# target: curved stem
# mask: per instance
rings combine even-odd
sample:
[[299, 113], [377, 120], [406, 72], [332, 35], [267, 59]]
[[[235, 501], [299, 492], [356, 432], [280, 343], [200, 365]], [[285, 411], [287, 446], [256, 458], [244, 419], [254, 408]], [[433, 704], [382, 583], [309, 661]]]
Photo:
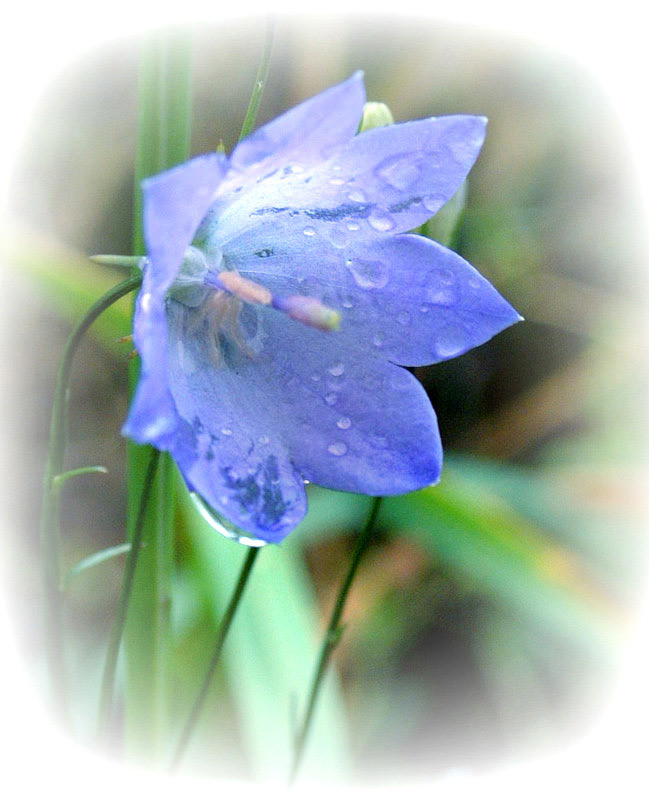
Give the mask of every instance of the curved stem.
[[201, 688], [192, 708], [190, 715], [181, 735], [170, 766], [172, 771], [177, 768], [183, 756], [200, 716], [215, 671], [218, 664], [225, 640], [260, 548], [251, 547], [244, 562], [234, 591], [219, 627], [212, 657]]
[[348, 570], [338, 595], [321, 647], [319, 659], [314, 676], [304, 717], [295, 742], [295, 749], [293, 762], [289, 778], [289, 783], [293, 782], [300, 766], [306, 742], [311, 725], [316, 704], [322, 682], [333, 651], [340, 640], [343, 629], [340, 624], [347, 597], [361, 560], [373, 533], [375, 524], [382, 498], [377, 496], [373, 501], [366, 523], [355, 544]]
[[115, 676], [120, 646], [126, 621], [127, 613], [132, 590], [135, 571], [142, 542], [146, 512], [157, 469], [160, 454], [158, 450], [152, 449], [143, 485], [137, 517], [131, 542], [131, 547], [128, 553], [116, 617], [111, 631], [104, 670], [102, 681], [99, 718], [99, 735], [107, 735], [113, 698]]
[[63, 469], [66, 441], [68, 388], [74, 355], [83, 336], [95, 320], [109, 307], [124, 296], [138, 288], [141, 282], [141, 276], [134, 276], [113, 287], [93, 305], [72, 331], [65, 346], [58, 369], [50, 429], [49, 449], [45, 471], [43, 503], [40, 530], [45, 598], [45, 624], [46, 646], [52, 694], [55, 709], [64, 723], [67, 719], [66, 686], [63, 649], [62, 596], [60, 582], [60, 486], [56, 480]]

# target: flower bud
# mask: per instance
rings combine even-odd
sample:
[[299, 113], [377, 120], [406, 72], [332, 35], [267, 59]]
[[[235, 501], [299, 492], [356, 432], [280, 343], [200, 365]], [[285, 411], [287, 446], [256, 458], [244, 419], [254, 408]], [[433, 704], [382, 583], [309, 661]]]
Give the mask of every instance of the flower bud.
[[394, 124], [394, 118], [389, 108], [385, 103], [379, 102], [367, 102], [364, 106], [363, 113], [359, 129], [359, 133], [373, 128], [382, 127]]

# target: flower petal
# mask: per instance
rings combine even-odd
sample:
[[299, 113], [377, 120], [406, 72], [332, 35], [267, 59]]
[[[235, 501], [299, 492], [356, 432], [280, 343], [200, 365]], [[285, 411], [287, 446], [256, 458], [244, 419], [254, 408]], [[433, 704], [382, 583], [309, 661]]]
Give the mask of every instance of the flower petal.
[[296, 329], [296, 323], [278, 314], [273, 317], [267, 312], [263, 327], [268, 337], [266, 351], [273, 354], [272, 364], [259, 370], [266, 371], [265, 387], [274, 400], [271, 413], [295, 465], [306, 479], [328, 488], [374, 495], [402, 494], [438, 481], [442, 463], [442, 449], [435, 414], [422, 386], [408, 370], [374, 357], [338, 337], [337, 333], [324, 333], [310, 328]]
[[445, 202], [451, 198], [465, 178], [476, 159], [485, 137], [486, 118], [473, 116], [448, 116], [398, 124], [370, 130], [353, 137], [329, 160], [298, 173], [277, 171], [267, 175], [219, 208], [218, 230], [213, 231], [222, 249], [242, 234], [262, 230], [266, 220], [284, 229], [286, 235], [298, 238], [309, 228], [326, 238], [336, 237], [352, 227], [356, 239], [370, 239], [412, 230], [434, 215]]
[[253, 165], [259, 165], [262, 161], [264, 171], [283, 163], [306, 165], [328, 158], [332, 150], [338, 148], [353, 136], [357, 129], [362, 113], [365, 97], [362, 72], [357, 72], [346, 81], [325, 91], [295, 107], [259, 129], [239, 144], [232, 153], [231, 160], [232, 167], [239, 170], [248, 170]]
[[256, 362], [249, 354], [238, 350], [238, 335], [229, 340], [221, 333], [221, 351], [217, 351], [210, 327], [210, 319], [199, 310], [189, 308], [170, 300], [167, 310], [169, 325], [169, 384], [180, 420], [176, 435], [168, 447], [189, 484], [214, 508], [241, 528], [266, 541], [279, 542], [306, 514], [306, 497], [303, 480], [290, 459], [287, 448], [268, 423], [273, 416], [270, 399], [261, 382]]
[[186, 249], [190, 245], [200, 223], [213, 201], [217, 189], [226, 171], [226, 160], [223, 155], [214, 153], [198, 157], [142, 182], [144, 235], [149, 265], [145, 271], [143, 291], [162, 293], [169, 288], [179, 269]]
[[142, 182], [144, 231], [148, 259], [144, 271], [142, 287], [138, 297], [134, 321], [134, 341], [141, 360], [141, 371], [136, 393], [122, 432], [141, 443], [151, 443], [165, 449], [165, 443], [176, 427], [177, 417], [172, 399], [168, 389], [167, 334], [164, 294], [173, 281], [181, 265], [183, 256], [214, 197], [215, 192], [225, 172], [225, 158], [218, 153], [199, 157]]
[[483, 343], [510, 325], [521, 320], [520, 316], [483, 276], [459, 255], [424, 237], [408, 234], [377, 238], [373, 241], [355, 241], [349, 232], [342, 247], [337, 247], [317, 234], [288, 237], [282, 227], [268, 223], [251, 238], [246, 234], [230, 244], [225, 260], [245, 277], [263, 284], [279, 297], [302, 293], [316, 298], [342, 314], [340, 337], [352, 347], [359, 346], [378, 356], [402, 365], [415, 366], [435, 363], [455, 357]]

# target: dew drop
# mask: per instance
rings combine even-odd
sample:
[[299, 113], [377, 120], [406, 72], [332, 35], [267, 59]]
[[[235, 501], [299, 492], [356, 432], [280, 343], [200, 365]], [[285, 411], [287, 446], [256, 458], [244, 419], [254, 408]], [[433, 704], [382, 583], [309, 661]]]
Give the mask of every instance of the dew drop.
[[425, 304], [422, 304], [420, 307], [420, 311], [423, 315], [424, 314], [428, 313], [429, 309], [429, 306]]
[[432, 214], [436, 213], [440, 208], [443, 204], [445, 198], [440, 198], [438, 195], [431, 194], [422, 196], [422, 201], [425, 208]]
[[258, 443], [262, 445], [266, 445], [270, 442], [270, 438], [266, 435], [263, 435], [258, 438]]
[[464, 332], [459, 326], [448, 326], [438, 331], [434, 345], [436, 351], [439, 357], [444, 358], [451, 358], [461, 353], [466, 348], [466, 337]]
[[383, 332], [379, 332], [373, 336], [373, 345], [378, 348], [382, 347], [385, 341], [385, 335]]
[[338, 428], [342, 430], [346, 430], [350, 428], [352, 424], [351, 418], [347, 417], [341, 417], [336, 423]]
[[321, 377], [319, 373], [318, 372], [314, 372], [313, 374], [312, 372], [311, 379], [312, 381], [316, 382], [321, 380]]
[[377, 449], [383, 449], [387, 447], [388, 441], [385, 437], [376, 435], [370, 435], [368, 438], [369, 444]]
[[329, 367], [328, 371], [333, 377], [338, 377], [344, 374], [345, 368], [343, 362], [337, 362], [330, 367]]
[[441, 289], [429, 289], [426, 294], [428, 302], [435, 305], [444, 306], [448, 306], [452, 305], [456, 302], [457, 296], [455, 290], [452, 288], [445, 288]]
[[395, 221], [389, 214], [378, 209], [374, 209], [368, 218], [369, 225], [377, 232], [386, 232], [392, 230], [395, 226]]
[[311, 237], [311, 236], [315, 235], [316, 231], [315, 230], [312, 226], [307, 226], [303, 231], [304, 235], [307, 236]]
[[348, 239], [348, 232], [345, 225], [337, 225], [328, 230], [328, 239], [335, 247], [340, 248], [344, 247], [347, 243]]
[[348, 449], [347, 446], [344, 442], [337, 441], [329, 445], [327, 449], [329, 453], [335, 456], [344, 456]]
[[386, 265], [380, 261], [373, 261], [358, 258], [346, 260], [346, 265], [351, 272], [357, 285], [361, 288], [368, 289], [381, 289], [388, 283], [389, 275]]
[[356, 189], [348, 194], [348, 198], [353, 202], [357, 202], [361, 203], [366, 202], [366, 197], [365, 193], [358, 189]]
[[378, 165], [375, 171], [377, 175], [391, 186], [402, 191], [408, 189], [417, 181], [421, 174], [421, 167], [419, 162], [409, 152], [388, 157]]
[[406, 311], [401, 311], [397, 317], [397, 321], [403, 326], [407, 326], [410, 322], [411, 317], [410, 313]]
[[331, 168], [333, 169], [331, 170], [335, 172], [339, 172], [342, 170], [342, 166], [339, 164], [333, 164]]
[[343, 308], [347, 309], [351, 309], [352, 308], [354, 304], [352, 298], [348, 296], [345, 296], [342, 301], [342, 304]]
[[334, 185], [341, 185], [345, 183], [345, 179], [338, 177], [334, 177], [329, 180], [329, 184]]
[[225, 436], [230, 436], [232, 435], [232, 431], [230, 428], [224, 427], [222, 428], [221, 429], [221, 433]]
[[332, 391], [326, 394], [324, 399], [327, 405], [332, 406], [337, 402], [339, 398], [339, 393]]

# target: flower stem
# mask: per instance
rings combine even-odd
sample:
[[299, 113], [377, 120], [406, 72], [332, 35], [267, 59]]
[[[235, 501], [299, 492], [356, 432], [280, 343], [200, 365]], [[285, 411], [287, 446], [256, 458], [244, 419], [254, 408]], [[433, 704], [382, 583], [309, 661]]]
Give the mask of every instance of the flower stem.
[[294, 781], [301, 763], [319, 692], [333, 651], [339, 642], [343, 631], [340, 623], [349, 591], [361, 560], [373, 533], [382, 498], [377, 496], [373, 501], [365, 526], [356, 541], [347, 573], [340, 589], [321, 647], [319, 659], [312, 683], [306, 710], [296, 738], [293, 762], [289, 778], [289, 784]]
[[219, 627], [212, 657], [201, 688], [192, 708], [190, 715], [177, 745], [170, 768], [173, 772], [177, 768], [184, 754], [199, 718], [215, 671], [218, 664], [225, 640], [260, 548], [250, 547], [242, 567], [237, 583]]
[[99, 716], [99, 736], [107, 737], [113, 700], [114, 682], [120, 646], [125, 625], [139, 553], [141, 548], [147, 508], [153, 485], [160, 455], [158, 450], [152, 449], [144, 481], [130, 549], [128, 553], [117, 612], [110, 635], [102, 681]]
[[254, 126], [262, 96], [264, 91], [268, 75], [270, 60], [274, 38], [275, 20], [274, 15], [268, 15], [266, 23], [266, 31], [264, 45], [255, 81], [254, 88], [252, 93], [239, 137], [239, 141], [247, 137]]
[[63, 597], [61, 587], [60, 560], [60, 501], [61, 481], [57, 480], [63, 471], [66, 442], [67, 420], [67, 402], [71, 370], [75, 353], [82, 338], [94, 321], [115, 302], [140, 286], [141, 279], [138, 275], [120, 283], [97, 300], [72, 331], [64, 348], [57, 375], [50, 429], [49, 449], [44, 478], [44, 492], [40, 531], [45, 599], [45, 624], [46, 648], [52, 695], [55, 711], [63, 723], [67, 722], [68, 715], [63, 636]]
[[[172, 636], [170, 614], [173, 567], [174, 489], [174, 466], [169, 454], [163, 453], [160, 458], [148, 500], [149, 509], [142, 523], [141, 541], [146, 544], [145, 548], [133, 548], [134, 553], [140, 550], [130, 592], [129, 608], [123, 636], [126, 668], [124, 707], [126, 748], [131, 755], [155, 762], [161, 759], [168, 745], [169, 708], [171, 701]], [[187, 160], [190, 151], [192, 51], [192, 32], [161, 30], [150, 34], [143, 45], [139, 82], [139, 108], [135, 181], [134, 226], [134, 254], [143, 256], [145, 249], [143, 234], [141, 180]], [[127, 449], [127, 516], [128, 538], [133, 543], [152, 449], [129, 442]], [[130, 387], [132, 394], [138, 381], [137, 360], [131, 362]]]

